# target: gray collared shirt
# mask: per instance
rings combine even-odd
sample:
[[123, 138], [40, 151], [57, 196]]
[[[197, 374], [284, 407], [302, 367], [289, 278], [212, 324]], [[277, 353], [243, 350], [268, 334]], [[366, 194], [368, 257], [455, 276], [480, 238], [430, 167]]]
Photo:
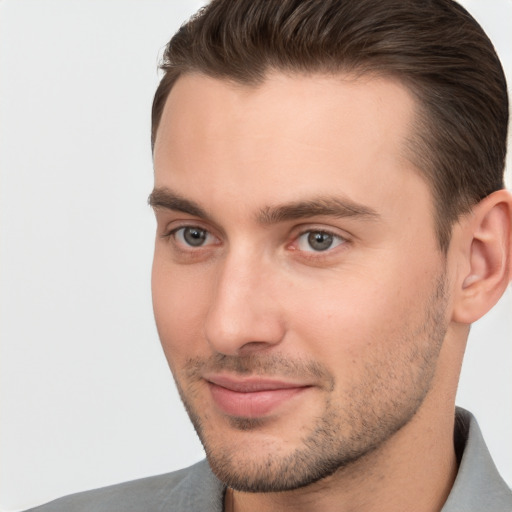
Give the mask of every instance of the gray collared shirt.
[[485, 443], [475, 418], [467, 411], [457, 408], [454, 438], [456, 448], [460, 446], [460, 464], [456, 479], [446, 502], [441, 512], [512, 512], [512, 492], [499, 474]]
[[[222, 512], [225, 487], [212, 473], [206, 461], [202, 461], [192, 467], [168, 474], [143, 479], [69, 496], [30, 510], [33, 512]], [[451, 492], [441, 512], [512, 512], [512, 492], [499, 474], [493, 462], [476, 421], [470, 413], [461, 409], [457, 409], [454, 438], [456, 450], [460, 460], [459, 470]]]

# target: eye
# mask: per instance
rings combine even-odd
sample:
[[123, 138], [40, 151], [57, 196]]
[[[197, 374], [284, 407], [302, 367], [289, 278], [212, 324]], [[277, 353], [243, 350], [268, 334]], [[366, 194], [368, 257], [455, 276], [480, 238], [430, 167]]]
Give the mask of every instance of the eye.
[[200, 247], [213, 244], [216, 240], [216, 238], [206, 230], [202, 228], [194, 226], [188, 226], [175, 229], [170, 233], [178, 243], [190, 247]]
[[300, 235], [298, 238], [297, 246], [299, 250], [309, 252], [322, 252], [337, 247], [346, 241], [340, 236], [324, 231], [317, 230], [319, 231], [308, 231]]

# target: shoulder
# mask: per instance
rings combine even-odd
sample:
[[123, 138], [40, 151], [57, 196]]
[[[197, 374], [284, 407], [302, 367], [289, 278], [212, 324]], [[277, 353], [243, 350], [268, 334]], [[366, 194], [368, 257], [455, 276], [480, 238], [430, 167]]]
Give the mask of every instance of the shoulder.
[[110, 512], [114, 510], [120, 512], [149, 512], [165, 510], [171, 512], [202, 510], [222, 511], [222, 504], [224, 488], [212, 473], [206, 461], [203, 461], [190, 467], [171, 473], [146, 478], [71, 495], [32, 509], [28, 512]]

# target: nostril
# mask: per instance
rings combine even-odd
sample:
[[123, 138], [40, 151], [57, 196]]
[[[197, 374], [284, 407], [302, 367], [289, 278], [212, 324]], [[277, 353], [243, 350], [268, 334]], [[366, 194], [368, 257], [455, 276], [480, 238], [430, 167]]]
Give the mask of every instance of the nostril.
[[239, 355], [249, 355], [256, 352], [260, 352], [268, 348], [273, 344], [261, 341], [253, 341], [247, 343], [240, 347], [239, 351]]

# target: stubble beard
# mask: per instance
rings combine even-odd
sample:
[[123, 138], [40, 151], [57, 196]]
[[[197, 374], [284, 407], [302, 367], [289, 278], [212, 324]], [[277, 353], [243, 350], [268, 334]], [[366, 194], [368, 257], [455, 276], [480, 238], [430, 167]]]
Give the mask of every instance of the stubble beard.
[[[400, 334], [402, 351], [400, 361], [392, 360], [383, 365], [378, 358], [367, 363], [364, 381], [357, 383], [343, 394], [345, 401], [336, 405], [331, 398], [335, 394], [327, 392], [323, 414], [317, 418], [315, 424], [290, 453], [280, 454], [277, 446], [262, 446], [260, 453], [255, 454], [230, 442], [229, 429], [221, 443], [211, 438], [207, 419], [194, 408], [194, 392], [185, 393], [181, 384], [176, 380], [179, 393], [195, 429], [204, 447], [211, 469], [222, 482], [236, 490], [246, 492], [283, 492], [305, 487], [329, 476], [341, 469], [346, 468], [373, 452], [411, 421], [430, 390], [436, 369], [437, 360], [447, 329], [446, 312], [445, 273], [438, 278], [434, 292], [426, 303], [424, 321]], [[208, 361], [190, 360], [185, 367], [189, 380], [206, 365], [213, 365], [218, 369], [266, 375], [302, 374], [307, 371], [326, 376], [331, 392], [335, 390], [335, 380], [324, 367], [316, 363], [281, 359], [278, 355], [270, 358], [223, 356], [219, 354]], [[229, 418], [230, 427], [249, 436], [265, 424], [265, 418]], [[397, 367], [403, 372], [397, 376]]]

